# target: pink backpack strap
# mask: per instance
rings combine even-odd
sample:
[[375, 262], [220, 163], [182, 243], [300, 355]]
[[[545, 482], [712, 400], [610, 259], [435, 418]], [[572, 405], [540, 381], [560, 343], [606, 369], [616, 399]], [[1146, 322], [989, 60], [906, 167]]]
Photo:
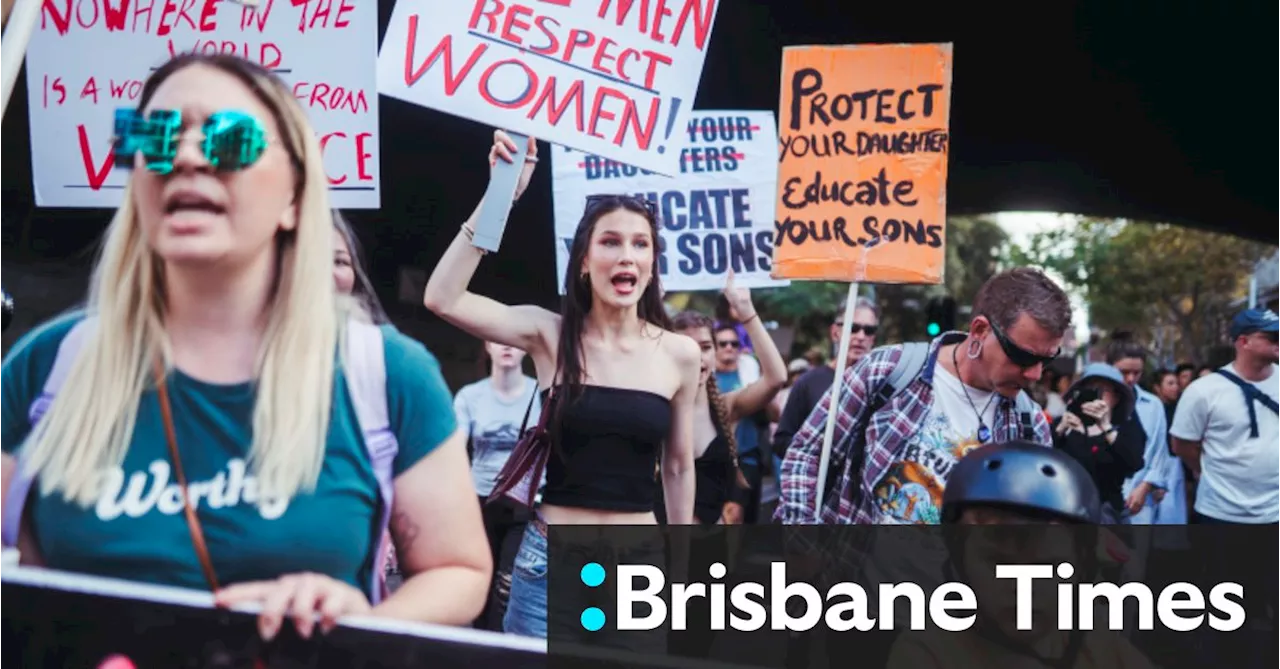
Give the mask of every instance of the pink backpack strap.
[[391, 546], [388, 528], [394, 497], [393, 464], [398, 451], [398, 442], [390, 424], [386, 387], [387, 383], [384, 337], [380, 326], [353, 319], [348, 320], [347, 338], [343, 359], [343, 371], [378, 484], [380, 501], [379, 518], [379, 538], [375, 547], [375, 559], [372, 570], [371, 596], [375, 605], [389, 594], [386, 589], [387, 562], [391, 557]]
[[[29, 424], [34, 428], [47, 412], [56, 394], [69, 374], [86, 339], [93, 331], [96, 321], [87, 317], [75, 324], [60, 342], [53, 366], [40, 393], [29, 407]], [[25, 505], [35, 478], [26, 473], [25, 447], [17, 450], [15, 471], [8, 491], [3, 501], [2, 526], [3, 544], [7, 547], [17, 546]]]

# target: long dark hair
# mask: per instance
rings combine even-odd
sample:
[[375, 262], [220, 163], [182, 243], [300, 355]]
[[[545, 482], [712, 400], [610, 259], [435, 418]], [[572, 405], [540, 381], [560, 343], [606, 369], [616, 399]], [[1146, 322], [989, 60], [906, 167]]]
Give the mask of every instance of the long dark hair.
[[[714, 374], [709, 374], [706, 383], [706, 388], [713, 424], [718, 435], [727, 442], [731, 458], [731, 468], [740, 487], [745, 489], [751, 487], [741, 471], [735, 434], [730, 428], [728, 420], [729, 410], [720, 392]], [[673, 329], [677, 331], [704, 328], [714, 335], [716, 328], [714, 320], [707, 316], [696, 311], [686, 310], [676, 315], [672, 321]]]
[[364, 256], [362, 246], [350, 223], [338, 209], [332, 211], [334, 228], [343, 238], [348, 248], [355, 280], [351, 296], [358, 302], [372, 322], [376, 324], [386, 323], [390, 320], [382, 306], [374, 288], [364, 268]]
[[671, 321], [664, 307], [660, 282], [658, 257], [660, 227], [655, 206], [651, 203], [629, 195], [590, 196], [571, 243], [564, 283], [564, 294], [561, 311], [561, 326], [553, 385], [559, 390], [552, 402], [554, 406], [550, 429], [555, 443], [565, 406], [581, 393], [585, 365], [581, 342], [586, 317], [593, 305], [593, 294], [589, 277], [584, 277], [581, 271], [597, 220], [614, 211], [624, 210], [640, 215], [649, 223], [655, 260], [650, 282], [644, 289], [638, 304], [638, 318], [665, 330], [671, 330]]

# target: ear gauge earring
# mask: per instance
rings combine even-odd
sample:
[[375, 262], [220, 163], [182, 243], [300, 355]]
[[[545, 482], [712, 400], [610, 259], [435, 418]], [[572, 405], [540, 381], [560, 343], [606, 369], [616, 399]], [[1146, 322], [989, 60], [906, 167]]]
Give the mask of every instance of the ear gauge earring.
[[978, 359], [980, 357], [982, 350], [982, 344], [981, 340], [971, 339], [967, 346], [966, 354], [969, 359], [974, 360]]

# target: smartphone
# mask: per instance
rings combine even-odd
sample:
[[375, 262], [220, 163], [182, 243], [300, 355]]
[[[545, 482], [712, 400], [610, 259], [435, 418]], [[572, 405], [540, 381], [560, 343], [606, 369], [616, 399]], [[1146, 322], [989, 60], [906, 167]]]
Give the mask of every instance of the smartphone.
[[1085, 404], [1100, 399], [1099, 391], [1095, 388], [1086, 387], [1078, 390], [1073, 396], [1067, 408], [1072, 413], [1078, 416], [1084, 425], [1092, 425], [1096, 422], [1095, 419], [1085, 413], [1082, 408]]

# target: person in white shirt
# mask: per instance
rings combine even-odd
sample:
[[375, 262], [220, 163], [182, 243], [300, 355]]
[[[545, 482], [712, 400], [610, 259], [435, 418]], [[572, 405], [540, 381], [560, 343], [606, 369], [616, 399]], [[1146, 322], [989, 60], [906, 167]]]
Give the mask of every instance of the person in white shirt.
[[526, 351], [495, 342], [485, 342], [483, 351], [489, 363], [489, 376], [460, 389], [453, 401], [458, 423], [467, 434], [473, 482], [481, 507], [486, 534], [489, 540], [494, 569], [490, 595], [474, 626], [492, 631], [501, 631], [511, 587], [511, 571], [529, 516], [525, 510], [501, 503], [486, 504], [497, 478], [519, 441], [523, 430], [538, 423], [542, 409], [536, 380], [522, 372]]
[[1230, 332], [1236, 350], [1235, 361], [1189, 384], [1179, 402], [1170, 431], [1176, 452], [1200, 483], [1193, 512], [1198, 523], [1277, 524], [1280, 520], [1280, 426], [1277, 416], [1277, 401], [1280, 394], [1280, 378], [1277, 374], [1277, 315], [1269, 311], [1246, 310], [1234, 317]]
[[[1277, 331], [1280, 320], [1274, 312], [1250, 309], [1236, 315], [1229, 330], [1235, 349], [1235, 361], [1192, 382], [1185, 390], [1176, 409], [1170, 433], [1177, 454], [1199, 482], [1192, 517], [1197, 525], [1243, 525], [1275, 527], [1280, 524], [1280, 377]], [[1249, 590], [1273, 593], [1277, 592], [1277, 546], [1273, 529], [1269, 532], [1216, 532], [1191, 543], [1205, 551], [1205, 582], [1236, 581]], [[1241, 666], [1241, 659], [1260, 657], [1264, 650], [1246, 642], [1250, 637], [1226, 639], [1219, 635], [1206, 635], [1197, 648], [1198, 662], [1204, 666]], [[1275, 612], [1268, 610], [1267, 596], [1245, 599], [1248, 620], [1266, 622]]]

